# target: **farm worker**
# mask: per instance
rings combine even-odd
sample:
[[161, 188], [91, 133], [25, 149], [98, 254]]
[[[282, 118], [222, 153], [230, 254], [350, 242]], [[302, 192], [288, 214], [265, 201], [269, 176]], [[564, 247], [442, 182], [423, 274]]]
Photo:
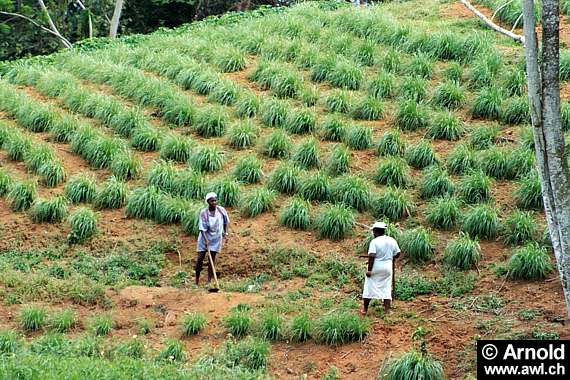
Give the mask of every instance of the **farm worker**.
[[363, 307], [361, 314], [366, 315], [371, 299], [382, 299], [385, 312], [389, 312], [392, 296], [393, 260], [400, 256], [400, 249], [395, 239], [386, 235], [386, 224], [382, 222], [375, 222], [371, 228], [374, 238], [370, 243], [368, 251], [368, 262], [362, 297], [363, 297]]
[[[196, 276], [195, 281], [196, 285], [199, 285], [199, 278], [203, 265], [203, 261], [206, 256], [207, 251], [209, 250], [214, 264], [217, 253], [221, 250], [223, 237], [228, 238], [228, 230], [229, 218], [225, 209], [221, 206], [217, 206], [217, 196], [215, 192], [211, 192], [206, 195], [205, 200], [209, 206], [201, 210], [199, 217], [199, 234], [197, 242], [197, 257], [195, 269]], [[208, 262], [208, 282], [210, 282], [213, 275], [212, 265], [207, 258]]]

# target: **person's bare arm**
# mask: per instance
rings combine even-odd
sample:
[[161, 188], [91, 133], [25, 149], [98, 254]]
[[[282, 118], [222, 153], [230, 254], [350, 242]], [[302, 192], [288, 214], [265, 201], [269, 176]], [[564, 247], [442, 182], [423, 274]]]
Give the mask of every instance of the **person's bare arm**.
[[368, 259], [367, 269], [366, 276], [369, 277], [372, 275], [372, 270], [375, 258], [375, 254], [369, 254]]

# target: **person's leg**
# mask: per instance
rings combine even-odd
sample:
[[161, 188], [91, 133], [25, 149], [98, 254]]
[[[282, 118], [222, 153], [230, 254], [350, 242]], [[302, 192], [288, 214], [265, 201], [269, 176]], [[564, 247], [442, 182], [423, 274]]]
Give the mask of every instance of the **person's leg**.
[[386, 314], [390, 310], [391, 304], [391, 300], [389, 299], [384, 299], [383, 302], [384, 311]]
[[369, 298], [363, 298], [363, 307], [362, 314], [366, 314], [368, 311], [369, 305], [371, 301], [371, 299]]
[[[213, 277], [213, 269], [209, 259], [207, 259], [208, 261], [208, 283], [210, 283]], [[210, 251], [211, 257], [212, 257], [212, 261], [214, 264], [215, 266], [215, 260], [217, 253], [218, 252]]]
[[203, 261], [206, 254], [206, 252], [202, 251], [201, 252], [197, 252], [197, 255], [195, 267], [195, 284], [199, 286], [199, 281], [200, 273], [203, 267]]

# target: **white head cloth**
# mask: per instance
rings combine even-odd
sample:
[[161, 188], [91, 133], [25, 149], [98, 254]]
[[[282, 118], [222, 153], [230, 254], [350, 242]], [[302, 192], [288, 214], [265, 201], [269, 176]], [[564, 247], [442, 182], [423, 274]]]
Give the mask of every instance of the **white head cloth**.
[[208, 203], [208, 200], [212, 198], [217, 198], [217, 194], [214, 192], [210, 192], [206, 194], [205, 198], [205, 202]]

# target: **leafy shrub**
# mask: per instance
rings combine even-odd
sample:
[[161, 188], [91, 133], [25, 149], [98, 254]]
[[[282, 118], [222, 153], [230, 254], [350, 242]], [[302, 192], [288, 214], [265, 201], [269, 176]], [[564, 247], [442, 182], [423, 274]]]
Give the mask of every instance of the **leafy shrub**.
[[320, 235], [321, 236], [333, 240], [340, 240], [349, 234], [353, 227], [355, 220], [355, 218], [352, 210], [343, 205], [334, 205], [326, 208], [322, 213], [318, 215], [315, 222]]
[[411, 183], [411, 180], [409, 167], [405, 161], [398, 157], [390, 157], [385, 160], [381, 161], [377, 167], [376, 174], [374, 178], [376, 182], [383, 185], [399, 187], [405, 187]]
[[356, 125], [351, 125], [353, 126], [349, 127], [346, 133], [344, 141], [347, 146], [353, 149], [360, 150], [368, 149], [372, 144], [372, 129], [368, 127]]
[[532, 241], [537, 233], [536, 224], [532, 216], [529, 212], [515, 211], [503, 222], [503, 240], [506, 244], [517, 245]]
[[312, 111], [306, 110], [297, 110], [289, 114], [285, 122], [285, 127], [288, 132], [298, 134], [308, 133], [312, 133], [316, 128], [316, 115]]
[[98, 189], [93, 201], [95, 207], [99, 209], [116, 209], [121, 208], [125, 205], [128, 192], [128, 188], [126, 184], [115, 177], [111, 175], [99, 190]]
[[195, 127], [195, 131], [201, 136], [205, 138], [216, 137], [223, 136], [229, 124], [228, 117], [222, 109], [216, 108], [208, 108], [203, 110], [202, 110], [198, 116]]
[[351, 154], [348, 148], [342, 145], [338, 144], [334, 148], [332, 152], [327, 161], [326, 170], [328, 174], [334, 176], [344, 174], [349, 172], [349, 166], [351, 159]]
[[427, 199], [436, 197], [449, 196], [453, 195], [454, 190], [454, 186], [445, 169], [438, 165], [434, 165], [424, 169], [424, 176], [420, 188], [420, 194], [422, 198]]
[[496, 120], [500, 119], [504, 95], [500, 89], [496, 87], [486, 87], [481, 90], [475, 98], [471, 110], [471, 112], [474, 117], [478, 117]]
[[351, 108], [350, 98], [348, 93], [344, 91], [335, 91], [328, 95], [325, 100], [326, 109], [331, 112], [348, 113]]
[[160, 150], [160, 157], [167, 160], [171, 160], [179, 162], [186, 162], [190, 157], [194, 143], [190, 138], [182, 136], [175, 134], [167, 135], [162, 143]]
[[276, 130], [267, 138], [263, 142], [262, 146], [262, 150], [263, 154], [270, 158], [275, 158], [279, 159], [286, 158], [289, 156], [291, 150], [292, 144], [291, 138], [284, 131], [280, 130]]
[[379, 120], [383, 118], [384, 112], [384, 104], [380, 100], [370, 97], [366, 97], [354, 103], [351, 112], [352, 118], [360, 120]]
[[261, 104], [259, 97], [252, 93], [248, 94], [244, 95], [243, 94], [237, 102], [235, 107], [237, 116], [241, 118], [251, 118], [256, 116], [260, 112]]
[[42, 329], [45, 325], [47, 321], [47, 310], [43, 307], [38, 306], [34, 305], [29, 305], [21, 308], [18, 315], [19, 323], [21, 328], [26, 331], [36, 331]]
[[296, 147], [293, 153], [292, 158], [293, 162], [302, 168], [307, 169], [318, 167], [320, 163], [319, 152], [317, 142], [313, 137], [302, 140]]
[[468, 203], [478, 203], [486, 201], [491, 198], [491, 187], [492, 181], [481, 171], [473, 171], [459, 180], [458, 192], [464, 201]]
[[233, 311], [226, 317], [225, 321], [226, 327], [231, 334], [236, 337], [242, 337], [248, 334], [250, 330], [252, 323], [252, 319], [247, 311]]
[[371, 195], [369, 187], [365, 180], [357, 176], [349, 175], [345, 175], [336, 180], [332, 190], [332, 198], [336, 202], [341, 203], [362, 212], [369, 208]]
[[394, 380], [417, 380], [421, 379], [430, 380], [439, 380], [444, 379], [443, 365], [427, 354], [413, 350], [406, 353], [403, 356], [389, 364], [387, 371], [387, 378]]
[[271, 100], [262, 104], [261, 111], [261, 119], [263, 123], [267, 126], [272, 127], [279, 127], [284, 126], [289, 112], [288, 108], [286, 104], [278, 100]]
[[374, 98], [378, 99], [391, 98], [396, 95], [395, 77], [393, 74], [385, 72], [380, 72], [378, 76], [371, 80], [369, 84], [367, 89], [368, 95]]
[[400, 132], [396, 131], [388, 131], [383, 134], [378, 143], [377, 148], [377, 153], [381, 156], [403, 156], [406, 149], [406, 145], [404, 141], [401, 136]]
[[116, 155], [111, 163], [110, 167], [111, 171], [116, 178], [123, 180], [129, 180], [137, 177], [141, 173], [142, 169], [142, 164], [140, 158], [132, 154], [126, 153], [121, 153]]
[[532, 170], [529, 174], [521, 179], [518, 183], [518, 185], [514, 192], [514, 196], [518, 206], [524, 209], [530, 209], [543, 210], [543, 202], [541, 186], [539, 176], [536, 170]]
[[407, 161], [409, 165], [413, 167], [418, 169], [422, 169], [426, 167], [437, 163], [434, 151], [430, 144], [427, 140], [421, 140], [420, 142], [408, 148], [406, 155]]
[[240, 209], [242, 214], [248, 217], [254, 217], [264, 212], [272, 209], [276, 198], [276, 193], [272, 190], [267, 189], [262, 187], [263, 188], [257, 188], [245, 194], [242, 198], [240, 202]]
[[344, 140], [346, 133], [347, 127], [345, 123], [339, 118], [335, 116], [331, 116], [326, 118], [321, 127], [322, 138], [327, 141], [339, 142]]
[[317, 340], [330, 345], [335, 345], [344, 344], [356, 341], [361, 341], [368, 334], [369, 326], [366, 320], [362, 319], [355, 315], [345, 312], [336, 312], [321, 317], [316, 321], [315, 332]]
[[193, 152], [190, 158], [190, 162], [193, 169], [199, 172], [211, 172], [220, 170], [223, 166], [224, 162], [224, 152], [219, 149], [217, 145], [202, 145]]
[[254, 183], [258, 183], [263, 175], [262, 169], [262, 165], [255, 155], [249, 155], [240, 159], [234, 169], [233, 175], [238, 181], [249, 184]]
[[288, 163], [281, 163], [273, 170], [269, 177], [268, 187], [281, 193], [288, 194], [292, 194], [297, 192], [299, 188], [300, 182], [299, 177], [301, 170], [297, 167]]
[[311, 319], [305, 314], [300, 315], [296, 316], [292, 319], [290, 327], [291, 340], [295, 342], [304, 342], [308, 340], [312, 336], [312, 332], [313, 328]]
[[404, 190], [389, 187], [382, 195], [373, 202], [373, 215], [377, 218], [381, 218], [385, 217], [391, 220], [399, 220], [408, 217], [413, 213], [415, 206], [408, 193]]
[[548, 274], [553, 270], [551, 259], [547, 252], [546, 248], [540, 246], [536, 243], [530, 243], [523, 247], [516, 249], [509, 260], [508, 265], [508, 269], [510, 276], [514, 279], [536, 280], [546, 278]]
[[97, 219], [95, 214], [90, 208], [80, 207], [71, 214], [69, 218], [69, 222], [71, 226], [71, 231], [67, 238], [69, 242], [73, 244], [77, 243], [81, 243], [95, 234], [97, 229], [96, 230]]
[[402, 98], [419, 102], [423, 100], [427, 94], [427, 81], [419, 77], [404, 77], [401, 84], [399, 93]]
[[230, 146], [236, 149], [244, 149], [253, 146], [257, 140], [258, 134], [257, 129], [251, 122], [247, 121], [245, 122], [241, 122], [233, 126], [230, 130], [228, 134], [228, 142]]
[[413, 263], [421, 263], [429, 260], [434, 256], [435, 246], [434, 248], [433, 238], [428, 230], [422, 227], [417, 228], [405, 231], [402, 235], [400, 244], [402, 249]]
[[67, 199], [62, 196], [57, 196], [50, 199], [39, 199], [35, 200], [30, 209], [30, 215], [32, 220], [37, 223], [46, 222], [58, 222], [64, 219], [67, 215], [68, 210], [67, 207]]
[[203, 330], [207, 323], [206, 317], [200, 313], [188, 313], [190, 314], [185, 314], [182, 320], [181, 327], [182, 332], [184, 336], [190, 336], [198, 334], [202, 330]]
[[64, 194], [71, 202], [76, 203], [88, 203], [92, 201], [96, 193], [96, 186], [95, 177], [89, 174], [79, 174], [70, 178], [65, 185], [64, 190]]
[[471, 236], [486, 239], [492, 239], [496, 237], [499, 227], [499, 221], [496, 209], [489, 205], [480, 205], [471, 208], [465, 215], [463, 222], [463, 230]]
[[297, 230], [307, 230], [311, 224], [310, 209], [310, 204], [308, 201], [295, 197], [283, 206], [279, 215], [279, 223], [287, 227]]
[[429, 126], [427, 130], [427, 134], [430, 138], [437, 139], [443, 139], [453, 141], [459, 140], [463, 133], [463, 127], [462, 123], [458, 117], [452, 113], [448, 112], [438, 113], [435, 117], [433, 121]]
[[298, 192], [301, 197], [309, 201], [319, 201], [323, 202], [329, 200], [331, 195], [331, 190], [330, 179], [325, 173], [321, 172], [316, 173], [303, 178], [300, 184]]
[[35, 182], [29, 181], [18, 181], [13, 183], [8, 192], [7, 196], [10, 206], [13, 211], [19, 212], [24, 211], [30, 208], [37, 196], [37, 186]]
[[263, 338], [268, 340], [275, 341], [279, 340], [283, 334], [283, 321], [282, 317], [278, 314], [274, 312], [267, 312], [263, 317], [261, 321], [261, 329]]
[[151, 186], [147, 187], [134, 189], [128, 197], [127, 200], [125, 212], [128, 218], [129, 217], [140, 219], [155, 219], [157, 216], [160, 199], [163, 193], [156, 186]]
[[452, 240], [447, 244], [444, 255], [444, 261], [449, 265], [462, 270], [467, 270], [477, 265], [481, 258], [482, 254], [480, 246], [478, 241], [470, 238], [468, 234], [460, 233], [459, 237]]
[[429, 115], [427, 109], [423, 106], [419, 104], [414, 100], [405, 100], [399, 103], [399, 108], [396, 117], [395, 123], [397, 127], [403, 130], [415, 130], [429, 126]]
[[73, 309], [68, 308], [60, 311], [51, 315], [48, 320], [49, 329], [59, 333], [63, 333], [67, 332], [75, 326], [76, 322], [76, 317]]
[[463, 88], [455, 81], [447, 81], [442, 83], [435, 88], [433, 96], [431, 100], [434, 105], [452, 110], [461, 108], [465, 100], [465, 96]]
[[454, 174], [463, 174], [477, 168], [478, 162], [475, 156], [475, 152], [466, 144], [461, 143], [457, 144], [447, 157], [446, 165], [449, 171]]
[[426, 219], [434, 227], [446, 230], [453, 228], [457, 223], [461, 216], [459, 205], [459, 201], [454, 197], [440, 197], [442, 198], [437, 198], [429, 203], [426, 210]]

